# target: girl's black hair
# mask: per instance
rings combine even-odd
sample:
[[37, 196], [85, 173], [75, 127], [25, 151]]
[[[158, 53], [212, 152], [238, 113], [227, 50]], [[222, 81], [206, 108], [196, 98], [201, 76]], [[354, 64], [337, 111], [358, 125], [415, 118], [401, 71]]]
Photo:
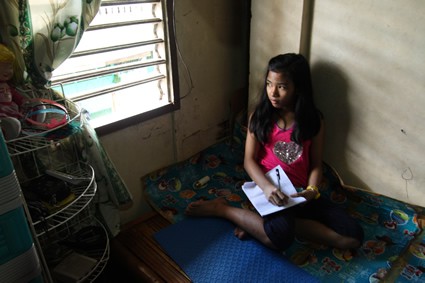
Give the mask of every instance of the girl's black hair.
[[300, 54], [289, 53], [287, 54], [279, 55], [270, 59], [265, 76], [264, 85], [258, 104], [250, 120], [249, 129], [255, 136], [257, 140], [261, 143], [267, 142], [270, 133], [274, 125], [276, 115], [273, 114], [280, 110], [273, 107], [267, 95], [267, 80], [268, 72], [271, 71], [283, 74], [294, 84], [296, 98], [295, 107], [295, 122], [293, 131], [291, 136], [291, 140], [299, 144], [303, 141], [313, 138], [320, 130], [322, 116], [315, 105], [313, 97], [313, 90], [309, 65], [306, 59]]

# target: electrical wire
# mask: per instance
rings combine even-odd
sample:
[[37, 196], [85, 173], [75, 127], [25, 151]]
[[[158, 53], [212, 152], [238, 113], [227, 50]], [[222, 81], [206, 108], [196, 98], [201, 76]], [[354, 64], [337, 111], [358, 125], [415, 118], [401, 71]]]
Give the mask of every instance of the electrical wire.
[[187, 77], [189, 77], [189, 83], [188, 81], [189, 88], [188, 92], [185, 95], [181, 96], [180, 95], [180, 100], [183, 99], [189, 95], [194, 87], [193, 81], [192, 78], [190, 71], [185, 62], [182, 56], [181, 52], [177, 39], [175, 13], [175, 4], [176, 0], [174, 0], [173, 3], [173, 23], [174, 39], [178, 55], [181, 60], [182, 64], [184, 67], [187, 76], [185, 76], [185, 77], [187, 83]]

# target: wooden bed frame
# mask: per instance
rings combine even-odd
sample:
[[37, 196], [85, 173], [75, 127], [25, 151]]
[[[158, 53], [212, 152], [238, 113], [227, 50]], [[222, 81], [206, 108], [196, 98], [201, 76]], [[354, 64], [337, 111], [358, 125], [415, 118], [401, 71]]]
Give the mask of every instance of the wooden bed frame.
[[154, 233], [171, 224], [170, 222], [156, 212], [153, 212], [143, 216], [136, 220], [125, 225], [119, 235], [114, 238], [111, 242], [111, 253], [115, 260], [115, 264], [120, 264], [119, 269], [130, 273], [131, 277], [137, 282], [173, 282], [180, 283], [192, 282], [189, 278], [179, 267], [162, 249], [153, 237]]

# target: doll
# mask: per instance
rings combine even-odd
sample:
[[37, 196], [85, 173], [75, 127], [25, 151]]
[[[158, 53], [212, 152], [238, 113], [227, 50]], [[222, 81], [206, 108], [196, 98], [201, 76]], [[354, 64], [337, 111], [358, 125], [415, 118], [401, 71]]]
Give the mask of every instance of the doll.
[[19, 111], [24, 102], [24, 97], [17, 92], [8, 82], [13, 78], [14, 72], [14, 68], [15, 56], [13, 52], [3, 44], [0, 44], [0, 122], [1, 128], [6, 140], [15, 138], [20, 134], [21, 128], [20, 118], [21, 120], [24, 115]]

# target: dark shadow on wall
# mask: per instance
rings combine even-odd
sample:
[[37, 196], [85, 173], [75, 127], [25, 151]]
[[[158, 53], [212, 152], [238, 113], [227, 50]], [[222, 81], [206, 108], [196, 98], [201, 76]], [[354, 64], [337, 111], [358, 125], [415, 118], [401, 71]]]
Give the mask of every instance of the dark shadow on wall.
[[344, 73], [336, 66], [329, 62], [317, 61], [311, 68], [312, 77], [315, 94], [315, 100], [318, 107], [324, 114], [326, 127], [325, 138], [324, 161], [334, 167], [341, 176], [344, 182], [348, 185], [355, 186], [364, 189], [369, 189], [363, 181], [355, 174], [355, 169], [347, 162], [347, 153], [351, 151], [348, 140], [349, 132], [353, 125], [353, 118], [354, 113], [351, 113], [348, 101], [348, 96], [350, 88], [349, 81]]
[[187, 26], [181, 26], [182, 29], [189, 32], [198, 25], [204, 25], [209, 27], [209, 29], [205, 29], [204, 32], [203, 39], [218, 41], [225, 45], [236, 46], [244, 45], [246, 42], [246, 37], [249, 36], [246, 32], [247, 23], [249, 26], [251, 15], [251, 0], [234, 0], [230, 1], [226, 0], [217, 1], [217, 3], [210, 2], [205, 5], [205, 1], [193, 0], [189, 0], [185, 6], [186, 10], [181, 9], [182, 17], [187, 18]]

